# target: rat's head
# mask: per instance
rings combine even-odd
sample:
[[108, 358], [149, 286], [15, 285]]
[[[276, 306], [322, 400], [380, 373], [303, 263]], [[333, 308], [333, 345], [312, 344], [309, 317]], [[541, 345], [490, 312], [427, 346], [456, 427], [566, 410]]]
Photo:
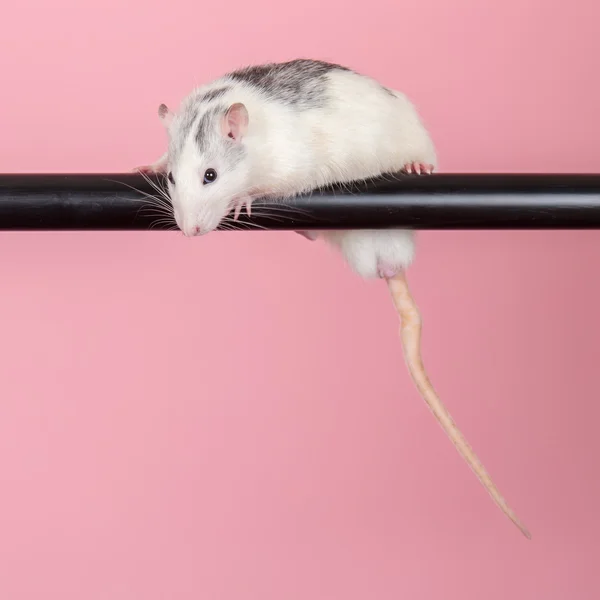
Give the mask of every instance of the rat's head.
[[246, 148], [243, 142], [248, 126], [248, 111], [242, 103], [236, 103], [229, 106], [207, 105], [194, 105], [184, 106], [179, 114], [175, 115], [164, 104], [159, 107], [159, 115], [169, 132], [168, 188], [177, 225], [186, 237], [212, 232], [230, 212], [235, 201], [247, 192], [249, 171]]

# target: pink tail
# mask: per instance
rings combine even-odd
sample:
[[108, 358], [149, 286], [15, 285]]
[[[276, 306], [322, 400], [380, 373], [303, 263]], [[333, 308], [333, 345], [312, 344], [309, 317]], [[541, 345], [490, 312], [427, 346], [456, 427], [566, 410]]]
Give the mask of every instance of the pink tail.
[[495, 502], [528, 539], [531, 539], [531, 534], [514, 513], [500, 494], [484, 467], [454, 422], [449, 413], [437, 395], [428, 377], [422, 361], [420, 348], [421, 328], [421, 317], [417, 306], [410, 293], [404, 273], [387, 280], [394, 304], [401, 320], [401, 327], [400, 331], [406, 362], [412, 378], [422, 397], [460, 454], [471, 468]]

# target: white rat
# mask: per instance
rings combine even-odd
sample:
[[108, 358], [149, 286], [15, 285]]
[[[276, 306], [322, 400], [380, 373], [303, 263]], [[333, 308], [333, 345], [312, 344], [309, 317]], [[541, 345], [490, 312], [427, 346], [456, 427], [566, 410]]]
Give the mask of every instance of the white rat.
[[[158, 113], [169, 133], [168, 151], [156, 163], [137, 169], [145, 173], [167, 173], [168, 189], [177, 225], [186, 236], [206, 234], [216, 229], [233, 210], [236, 219], [243, 205], [250, 215], [252, 199], [260, 197], [286, 198], [330, 185], [366, 179], [388, 173], [431, 174], [437, 165], [436, 149], [415, 108], [404, 94], [387, 88], [373, 79], [345, 67], [316, 60], [300, 59], [287, 62], [249, 67], [229, 73], [213, 82], [196, 88], [185, 98], [176, 114], [161, 103]], [[529, 539], [530, 534], [501, 496], [485, 469], [439, 399], [425, 372], [420, 351], [421, 317], [405, 280], [405, 270], [413, 262], [414, 242], [412, 231], [390, 229], [341, 231], [297, 232], [312, 240], [320, 236], [339, 249], [353, 270], [363, 278], [381, 278], [387, 281], [397, 311], [401, 319], [401, 335], [406, 362], [416, 386], [441, 426], [497, 504]]]

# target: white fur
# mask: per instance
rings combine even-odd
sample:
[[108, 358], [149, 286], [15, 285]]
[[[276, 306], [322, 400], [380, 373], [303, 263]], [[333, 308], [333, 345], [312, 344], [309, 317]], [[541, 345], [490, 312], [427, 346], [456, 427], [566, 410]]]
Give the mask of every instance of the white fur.
[[[400, 92], [389, 93], [371, 78], [347, 71], [332, 71], [328, 76], [328, 107], [301, 111], [269, 99], [253, 86], [221, 79], [197, 89], [188, 96], [168, 127], [171, 139], [176, 141], [185, 114], [203, 92], [226, 85], [234, 88], [219, 100], [228, 105], [239, 102], [246, 106], [249, 116], [248, 131], [240, 142], [247, 148], [247, 159], [232, 172], [220, 172], [225, 160], [219, 156], [201, 156], [192, 137], [185, 141], [185, 149], [177, 163], [168, 165], [177, 179], [177, 186], [170, 186], [177, 222], [183, 231], [197, 224], [203, 233], [215, 229], [240, 198], [270, 195], [283, 197], [306, 193], [317, 187], [378, 176], [383, 173], [400, 171], [409, 163], [420, 162], [437, 167], [436, 153], [433, 144], [412, 103]], [[374, 231], [328, 231], [320, 233], [327, 241], [337, 247], [354, 270], [364, 278], [379, 277], [378, 266], [381, 262], [399, 269], [407, 267], [413, 261], [414, 243], [412, 232], [404, 230], [378, 230]], [[202, 175], [209, 166], [220, 171], [218, 180], [206, 186], [202, 186]]]

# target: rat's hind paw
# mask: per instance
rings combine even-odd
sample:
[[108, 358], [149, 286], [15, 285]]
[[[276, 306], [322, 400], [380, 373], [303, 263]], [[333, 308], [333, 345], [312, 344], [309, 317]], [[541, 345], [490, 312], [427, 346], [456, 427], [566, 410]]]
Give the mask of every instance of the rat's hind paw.
[[422, 174], [430, 174], [434, 171], [434, 166], [430, 164], [419, 162], [414, 162], [408, 164], [404, 166], [403, 170], [409, 174], [414, 173], [419, 175]]

